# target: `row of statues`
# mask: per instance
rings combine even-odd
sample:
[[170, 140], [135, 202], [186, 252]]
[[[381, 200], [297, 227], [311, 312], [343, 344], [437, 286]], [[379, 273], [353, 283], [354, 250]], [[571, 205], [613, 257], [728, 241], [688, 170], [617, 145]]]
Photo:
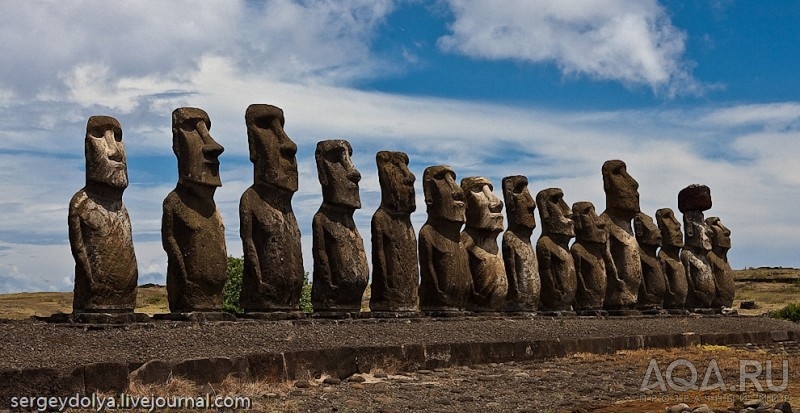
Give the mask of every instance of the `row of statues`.
[[[685, 237], [672, 210], [666, 208], [656, 211], [656, 223], [639, 208], [638, 183], [628, 174], [624, 161], [606, 161], [602, 170], [607, 209], [598, 216], [591, 202], [578, 202], [569, 207], [560, 188], [543, 189], [533, 200], [525, 175], [502, 178], [503, 202], [494, 195], [492, 182], [484, 177], [466, 177], [457, 184], [455, 172], [448, 166], [430, 166], [423, 173], [423, 188], [428, 217], [417, 237], [409, 216], [416, 210], [414, 182], [406, 153], [382, 151], [376, 156], [382, 200], [371, 221], [372, 267], [370, 308], [373, 315], [415, 314], [446, 315], [470, 312], [527, 312], [596, 314], [731, 307], [735, 290], [729, 263], [730, 233], [717, 218], [704, 219], [703, 212], [711, 207], [710, 189], [700, 185], [689, 186], [678, 194], [679, 209], [683, 214]], [[250, 157], [254, 167], [254, 183], [242, 194], [239, 211], [244, 265], [240, 305], [247, 314], [296, 314], [305, 278], [298, 225], [290, 202], [298, 188], [297, 147], [284, 131], [284, 112], [275, 106], [259, 104], [248, 107], [245, 115]], [[171, 313], [211, 312], [222, 310], [227, 260], [223, 221], [214, 201], [215, 189], [221, 185], [218, 156], [225, 150], [210, 136], [211, 120], [202, 109], [185, 107], [172, 112], [173, 149], [178, 161], [179, 181], [163, 202], [162, 242], [168, 258], [167, 287]], [[86, 134], [86, 185], [71, 199], [69, 213], [70, 244], [76, 262], [73, 313], [132, 313], [135, 306], [137, 267], [129, 218], [121, 197], [128, 184], [125, 153], [120, 122], [109, 116], [93, 116], [88, 120]], [[328, 140], [317, 143], [315, 158], [324, 201], [312, 220], [313, 283], [311, 297], [315, 313], [336, 315], [359, 312], [370, 275], [364, 244], [352, 216], [361, 206], [359, 187], [361, 176], [351, 160], [352, 148], [346, 140]], [[531, 242], [537, 205], [543, 232], [534, 247]], [[504, 229], [503, 205], [509, 222], [499, 247], [497, 239]]]

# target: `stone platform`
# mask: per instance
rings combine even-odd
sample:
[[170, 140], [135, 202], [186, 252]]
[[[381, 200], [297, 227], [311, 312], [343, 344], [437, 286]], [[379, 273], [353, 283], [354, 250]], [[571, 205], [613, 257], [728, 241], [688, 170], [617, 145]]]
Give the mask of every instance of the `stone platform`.
[[134, 380], [150, 383], [163, 383], [170, 375], [183, 377], [201, 383], [218, 383], [230, 375], [242, 378], [275, 381], [298, 379], [323, 374], [344, 378], [355, 373], [391, 367], [402, 371], [499, 362], [533, 360], [565, 356], [580, 352], [605, 354], [627, 349], [680, 347], [702, 344], [729, 345], [759, 345], [795, 341], [800, 337], [800, 325], [761, 317], [691, 316], [583, 317], [481, 317], [386, 319], [310, 319], [275, 321], [251, 320], [194, 323], [167, 321], [133, 324], [124, 328], [77, 329], [70, 325], [28, 321], [0, 321], [0, 409], [14, 395], [65, 395], [77, 392], [122, 391]]

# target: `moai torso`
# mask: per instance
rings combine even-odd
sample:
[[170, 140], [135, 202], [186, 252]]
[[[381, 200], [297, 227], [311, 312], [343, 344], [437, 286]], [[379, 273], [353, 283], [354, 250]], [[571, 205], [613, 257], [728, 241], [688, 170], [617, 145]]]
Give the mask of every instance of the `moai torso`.
[[577, 277], [577, 286], [574, 308], [578, 310], [602, 309], [605, 298], [607, 285], [606, 263], [608, 259], [608, 235], [605, 228], [605, 224], [597, 215], [593, 205], [589, 202], [579, 202], [572, 205], [572, 213], [573, 220], [575, 224], [576, 240], [571, 247], [571, 254], [573, 258]]
[[74, 312], [131, 312], [135, 309], [138, 275], [137, 264], [133, 246], [130, 219], [122, 200], [122, 194], [128, 183], [125, 152], [120, 124], [116, 119], [104, 116], [93, 116], [88, 120], [85, 140], [86, 152], [86, 186], [75, 194], [69, 204], [68, 221], [71, 250], [76, 263], [73, 308]]
[[206, 112], [196, 108], [178, 108], [173, 113], [173, 150], [178, 158], [179, 178], [178, 185], [166, 198], [163, 204], [162, 227], [162, 242], [168, 258], [167, 273], [168, 302], [171, 312], [218, 311], [222, 309], [224, 285], [227, 279], [227, 257], [223, 222], [213, 198], [216, 188], [221, 186], [218, 156], [225, 150], [209, 135], [210, 121]]
[[359, 312], [361, 307], [361, 300], [369, 278], [369, 269], [362, 239], [353, 219], [354, 212], [361, 207], [358, 183], [361, 177], [351, 160], [352, 149], [349, 143], [343, 140], [330, 140], [319, 142], [315, 153], [319, 176], [323, 192], [323, 204], [314, 216], [312, 222], [314, 272], [311, 299], [315, 312], [334, 311]]
[[563, 192], [555, 187], [538, 192], [536, 201], [539, 206], [540, 218], [543, 229], [542, 234], [536, 244], [536, 253], [539, 265], [539, 271], [541, 282], [540, 311], [570, 311], [575, 298], [577, 286], [577, 277], [573, 258], [568, 248], [569, 241], [574, 235], [573, 221], [569, 218], [569, 209], [563, 199]]
[[540, 297], [541, 285], [537, 258], [530, 239], [536, 225], [534, 212], [536, 205], [529, 191], [527, 178], [523, 176], [511, 176], [503, 178], [503, 190], [509, 226], [503, 235], [502, 244], [502, 253], [506, 275], [508, 280], [508, 292], [506, 300], [506, 311], [537, 311]]
[[601, 216], [605, 223], [609, 236], [609, 247], [613, 264], [607, 266], [608, 281], [604, 306], [608, 309], [629, 309], [636, 305], [638, 297], [638, 292], [642, 279], [642, 271], [638, 244], [632, 232], [631, 221], [634, 215], [639, 212], [639, 202], [638, 183], [627, 173], [625, 163], [618, 160], [605, 161], [602, 169], [604, 188], [606, 195], [606, 209]]
[[712, 301], [712, 306], [717, 308], [722, 307], [728, 308], [732, 307], [735, 294], [735, 285], [733, 277], [732, 269], [728, 261], [727, 254], [731, 246], [730, 234], [730, 230], [722, 224], [719, 218], [715, 217], [711, 217], [706, 220], [706, 224], [710, 230], [712, 249], [708, 254], [708, 260], [715, 278], [716, 288], [715, 298]]
[[686, 308], [710, 308], [716, 293], [716, 283], [708, 259], [708, 253], [711, 249], [711, 244], [708, 235], [708, 230], [704, 221], [703, 211], [710, 209], [711, 205], [710, 189], [706, 186], [700, 185], [691, 185], [678, 193], [679, 210], [683, 213], [685, 236], [684, 247], [681, 253], [681, 260], [686, 271], [688, 283], [688, 288]]
[[474, 311], [500, 311], [504, 310], [508, 287], [508, 282], [500, 249], [497, 244], [497, 237], [503, 229], [502, 203], [492, 192], [493, 188], [491, 182], [485, 177], [469, 177], [462, 180], [461, 187], [466, 199], [466, 227], [461, 233], [461, 242], [467, 251], [473, 284], [473, 293], [469, 307]]
[[658, 258], [665, 276], [667, 283], [667, 289], [664, 300], [664, 307], [668, 309], [681, 309], [685, 307], [688, 290], [688, 283], [685, 269], [680, 257], [680, 250], [683, 246], [683, 236], [681, 229], [680, 222], [676, 219], [672, 210], [668, 208], [663, 208], [656, 211], [656, 220], [662, 236], [662, 244], [658, 254]]
[[667, 282], [665, 274], [656, 254], [656, 250], [660, 246], [662, 239], [660, 231], [651, 218], [647, 215], [643, 213], [639, 213], [634, 219], [634, 226], [637, 239], [639, 244], [641, 265], [642, 269], [642, 279], [638, 295], [638, 307], [642, 309], [659, 309], [663, 307], [666, 293], [667, 293]]
[[291, 204], [292, 195], [298, 190], [298, 175], [295, 155], [298, 148], [283, 130], [285, 120], [282, 109], [264, 104], [248, 106], [245, 117], [247, 126], [250, 158], [254, 165], [254, 184], [242, 194], [239, 207], [240, 223], [240, 236], [242, 240], [244, 254], [242, 288], [240, 295], [240, 307], [247, 312], [270, 311], [297, 311], [305, 277], [302, 256], [301, 235]]
[[468, 255], [460, 240], [460, 231], [465, 219], [464, 194], [455, 182], [455, 172], [448, 166], [431, 166], [424, 171], [423, 185], [428, 215], [428, 219], [419, 232], [420, 288], [419, 286], [420, 308], [425, 311], [434, 312], [461, 311], [465, 309], [473, 288]]
[[371, 311], [416, 311], [418, 306], [419, 267], [416, 235], [410, 219], [410, 214], [416, 209], [414, 185], [415, 178], [408, 168], [408, 158], [405, 153], [381, 151], [376, 155], [382, 196], [381, 205], [372, 217], [371, 226], [372, 234], [372, 264], [373, 268], [371, 286], [370, 307]]

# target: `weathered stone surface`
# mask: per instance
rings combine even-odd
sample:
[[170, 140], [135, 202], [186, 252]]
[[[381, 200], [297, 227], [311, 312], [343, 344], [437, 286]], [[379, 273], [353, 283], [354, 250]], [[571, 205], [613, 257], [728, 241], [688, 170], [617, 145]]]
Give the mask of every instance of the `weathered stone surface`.
[[222, 309], [222, 293], [227, 277], [226, 269], [227, 259], [223, 221], [213, 198], [216, 188], [221, 186], [218, 157], [225, 150], [209, 134], [210, 120], [206, 112], [200, 109], [187, 107], [176, 109], [172, 115], [173, 150], [178, 160], [179, 179], [176, 187], [166, 198], [163, 204], [162, 227], [162, 242], [168, 258], [167, 275], [167, 286], [170, 312], [211, 311]]
[[285, 121], [283, 111], [275, 106], [260, 104], [249, 105], [245, 115], [251, 161], [254, 165], [254, 184], [243, 193], [239, 206], [240, 232], [244, 250], [242, 289], [240, 296], [240, 307], [247, 312], [288, 311], [298, 310], [302, 287], [305, 281], [305, 272], [303, 266], [300, 230], [291, 205], [293, 194], [298, 190], [298, 172], [296, 160], [297, 145], [287, 136], [283, 128]]
[[596, 213], [593, 204], [589, 202], [577, 202], [572, 205], [572, 215], [576, 235], [576, 239], [571, 248], [571, 254], [573, 258], [577, 277], [577, 286], [574, 306], [577, 311], [602, 309], [607, 286], [606, 261], [610, 260], [609, 256], [608, 235], [604, 223]]
[[681, 309], [685, 307], [688, 290], [688, 282], [685, 269], [680, 257], [680, 250], [684, 245], [681, 225], [670, 208], [663, 208], [656, 211], [656, 219], [662, 238], [661, 247], [658, 254], [658, 258], [663, 270], [666, 279], [667, 289], [664, 299], [664, 308], [671, 309]]
[[113, 392], [118, 393], [126, 390], [130, 384], [129, 377], [130, 372], [127, 365], [119, 363], [105, 362], [87, 365], [83, 367], [84, 381], [85, 390], [87, 393], [100, 392]]
[[666, 276], [657, 256], [656, 251], [662, 243], [661, 232], [650, 216], [640, 212], [634, 218], [634, 230], [639, 247], [642, 275], [642, 281], [639, 289], [637, 306], [644, 310], [663, 308], [667, 287]]
[[706, 225], [710, 230], [710, 238], [712, 249], [708, 254], [708, 260], [715, 279], [716, 287], [715, 299], [711, 301], [713, 307], [732, 307], [735, 294], [735, 285], [733, 277], [732, 269], [728, 261], [727, 254], [731, 246], [730, 230], [722, 224], [721, 220], [717, 217], [710, 217], [705, 220]]
[[322, 186], [323, 202], [312, 222], [313, 244], [312, 249], [314, 265], [313, 282], [311, 297], [314, 311], [345, 311], [356, 312], [360, 311], [362, 297], [369, 278], [369, 269], [362, 239], [355, 224], [353, 217], [355, 210], [361, 208], [358, 182], [362, 179], [351, 160], [352, 148], [346, 140], [327, 140], [318, 142], [315, 154], [319, 179]]
[[75, 262], [75, 277], [73, 312], [132, 312], [135, 307], [138, 272], [132, 237], [130, 218], [122, 199], [123, 193], [128, 184], [125, 147], [123, 143], [121, 126], [116, 119], [106, 116], [93, 116], [88, 119], [85, 138], [86, 185], [73, 196], [69, 204], [68, 221], [70, 245]]
[[542, 233], [536, 244], [536, 253], [539, 265], [541, 283], [540, 310], [545, 311], [571, 311], [577, 288], [577, 277], [573, 259], [568, 246], [569, 240], [575, 236], [573, 222], [569, 217], [571, 211], [563, 199], [563, 191], [558, 188], [550, 188], [541, 191], [537, 194], [536, 201], [539, 207], [540, 220], [542, 224]]
[[233, 359], [225, 357], [214, 357], [210, 358], [202, 358], [186, 360], [175, 364], [172, 368], [172, 373], [174, 376], [181, 377], [199, 384], [215, 384], [223, 382], [228, 376], [232, 376], [242, 379], [248, 378], [247, 359]]
[[689, 211], [706, 211], [712, 207], [712, 202], [710, 189], [708, 186], [696, 184], [692, 184], [681, 190], [678, 195], [678, 208], [681, 213], [685, 213]]
[[418, 307], [419, 268], [416, 235], [410, 219], [410, 214], [416, 209], [414, 183], [415, 177], [408, 168], [409, 157], [403, 152], [380, 151], [376, 156], [381, 194], [381, 204], [373, 216], [371, 223], [372, 263], [373, 269], [372, 273], [370, 305], [371, 311], [416, 311]]
[[511, 176], [503, 178], [502, 184], [508, 222], [508, 230], [503, 234], [502, 247], [503, 258], [508, 284], [508, 292], [506, 302], [506, 311], [535, 311], [538, 307], [541, 289], [541, 283], [537, 258], [530, 239], [533, 231], [536, 227], [535, 212], [536, 204], [528, 189], [528, 179], [524, 176]]
[[689, 287], [687, 297], [686, 308], [709, 308], [716, 294], [716, 283], [708, 259], [708, 253], [712, 248], [708, 235], [709, 231], [705, 223], [703, 211], [711, 207], [710, 189], [703, 185], [691, 185], [679, 192], [679, 208], [683, 213], [684, 228], [685, 234], [684, 247], [681, 253], [681, 260], [685, 268]]
[[423, 187], [428, 217], [420, 231], [418, 249], [419, 253], [421, 282], [419, 290], [421, 310], [430, 312], [457, 311], [464, 310], [472, 290], [472, 280], [469, 268], [469, 259], [466, 251], [460, 241], [460, 230], [466, 219], [463, 190], [455, 183], [456, 173], [448, 166], [432, 166], [425, 169], [423, 176]]
[[167, 382], [172, 373], [172, 365], [164, 360], [151, 360], [131, 372], [129, 376], [129, 382], [135, 382], [143, 384], [163, 384]]
[[608, 281], [604, 306], [608, 310], [627, 309], [632, 308], [637, 302], [638, 291], [642, 280], [642, 272], [638, 244], [631, 228], [631, 220], [640, 211], [638, 187], [637, 181], [628, 174], [625, 163], [620, 160], [610, 160], [605, 162], [601, 168], [606, 196], [606, 209], [600, 217], [605, 220], [607, 229], [609, 233], [609, 244], [613, 264], [607, 263], [607, 277]]
[[486, 177], [468, 177], [461, 180], [461, 187], [466, 199], [466, 224], [464, 229], [461, 233], [461, 242], [468, 254], [470, 270], [473, 283], [473, 292], [468, 308], [475, 312], [500, 311], [504, 310], [508, 286], [508, 282], [505, 271], [502, 255], [497, 243], [497, 237], [503, 229], [502, 201], [494, 195], [492, 183]]

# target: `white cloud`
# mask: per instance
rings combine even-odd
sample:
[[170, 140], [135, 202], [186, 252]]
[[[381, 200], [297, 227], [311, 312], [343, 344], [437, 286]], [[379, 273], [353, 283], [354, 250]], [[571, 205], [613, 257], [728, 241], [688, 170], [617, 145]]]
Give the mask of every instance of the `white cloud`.
[[779, 103], [755, 104], [740, 105], [714, 110], [700, 120], [715, 125], [732, 126], [760, 125], [767, 126], [774, 129], [787, 126], [793, 124], [800, 127], [800, 103], [794, 102], [783, 102]]
[[439, 45], [444, 49], [483, 59], [498, 60], [509, 59], [533, 62], [555, 63], [565, 75], [586, 75], [592, 78], [617, 81], [630, 85], [647, 85], [655, 91], [669, 95], [698, 93], [702, 87], [691, 77], [689, 65], [683, 58], [686, 34], [672, 24], [665, 10], [654, 0], [608, 0], [587, 2], [534, 0], [508, 0], [500, 3], [487, 0], [479, 1], [447, 0], [455, 19], [450, 26], [451, 34], [439, 38]]

